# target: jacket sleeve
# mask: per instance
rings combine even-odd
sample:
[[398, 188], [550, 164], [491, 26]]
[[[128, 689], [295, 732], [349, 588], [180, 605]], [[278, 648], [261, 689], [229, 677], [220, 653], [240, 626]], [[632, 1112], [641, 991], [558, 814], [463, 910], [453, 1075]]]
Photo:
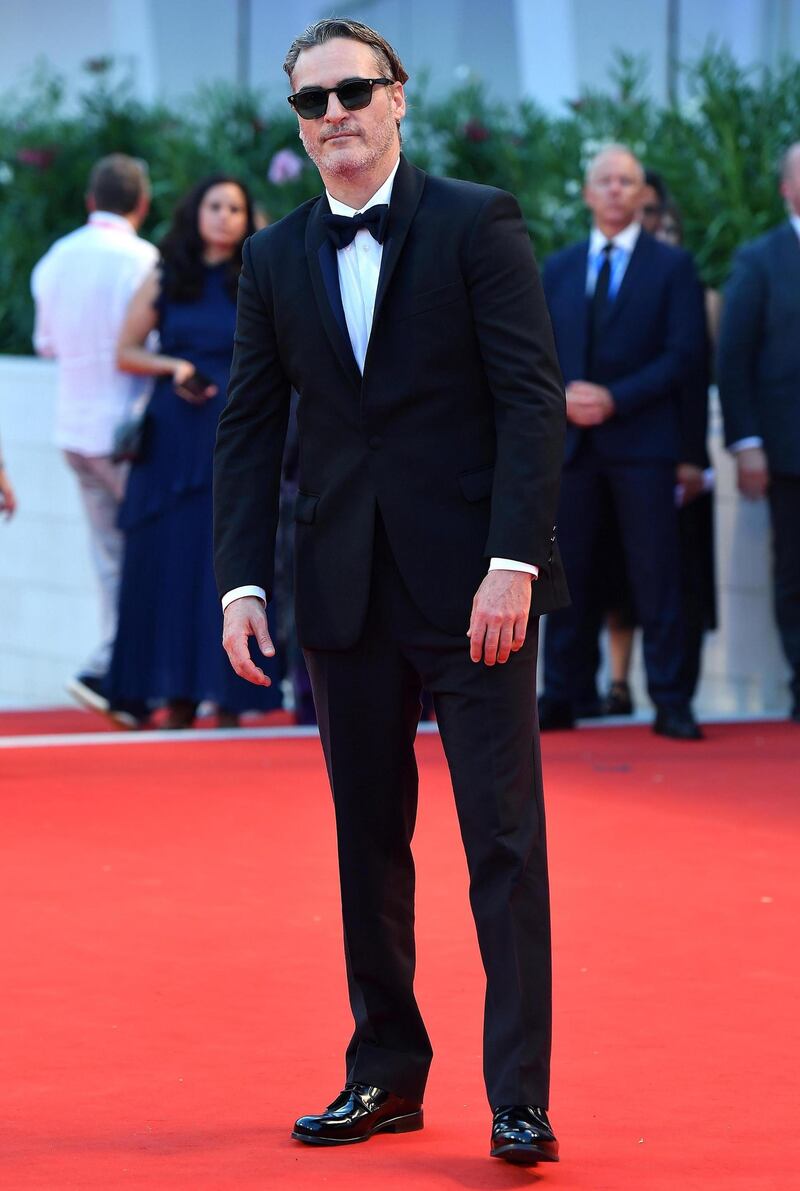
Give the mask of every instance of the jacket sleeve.
[[496, 438], [496, 454], [489, 533], [485, 549], [486, 556], [508, 558], [545, 568], [551, 559], [566, 422], [566, 404], [548, 312], [529, 237], [518, 204], [511, 195], [497, 191], [488, 198], [477, 215], [466, 246], [464, 266], [481, 357], [493, 403]]
[[290, 384], [281, 367], [276, 337], [266, 256], [268, 243], [261, 241], [263, 266], [256, 277], [251, 239], [243, 247], [243, 265], [239, 283], [234, 349], [227, 403], [219, 421], [214, 460], [214, 536], [215, 570], [220, 595], [241, 586], [260, 586], [270, 599], [274, 580], [275, 541], [278, 519], [281, 466], [289, 410]]
[[724, 422], [726, 446], [754, 435], [758, 436], [761, 432], [756, 404], [756, 380], [759, 351], [762, 340], [766, 297], [766, 278], [753, 253], [746, 248], [738, 254], [725, 292], [717, 359], [717, 379]]
[[665, 330], [662, 351], [643, 367], [608, 386], [615, 403], [617, 417], [624, 417], [634, 413], [651, 403], [673, 395], [691, 377], [692, 371], [702, 364], [705, 339], [705, 315], [698, 297], [700, 286], [692, 260], [688, 253], [682, 253], [668, 279], [667, 301]]
[[704, 292], [698, 280], [696, 300], [698, 319], [702, 321], [703, 333], [703, 351], [681, 391], [678, 410], [679, 414], [680, 439], [679, 460], [705, 469], [709, 464], [707, 443], [708, 429], [708, 397], [710, 378], [710, 350]]

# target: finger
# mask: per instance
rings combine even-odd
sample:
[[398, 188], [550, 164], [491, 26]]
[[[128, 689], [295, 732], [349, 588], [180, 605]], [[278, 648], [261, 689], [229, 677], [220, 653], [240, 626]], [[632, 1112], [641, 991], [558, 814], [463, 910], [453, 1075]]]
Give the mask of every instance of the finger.
[[500, 632], [500, 623], [496, 624], [490, 623], [487, 627], [484, 644], [483, 655], [484, 661], [486, 665], [490, 666], [494, 665], [497, 659], [497, 655]]
[[520, 616], [514, 621], [513, 630], [513, 640], [511, 648], [515, 652], [522, 648], [526, 639], [527, 623], [527, 616]]
[[267, 686], [271, 685], [271, 681], [257, 665], [253, 662], [249, 652], [248, 643], [249, 638], [247, 632], [239, 631], [225, 636], [223, 644], [233, 669], [240, 677], [254, 684]]
[[275, 648], [265, 624], [256, 628], [255, 635], [260, 650], [263, 655], [270, 658], [275, 655]]
[[497, 661], [501, 664], [506, 663], [512, 650], [514, 631], [514, 621], [508, 620], [503, 623], [500, 632], [497, 651]]
[[238, 666], [233, 666], [237, 674], [242, 678], [256, 685], [271, 686], [271, 679], [248, 657], [245, 662]]
[[476, 618], [470, 629], [470, 657], [473, 662], [477, 663], [481, 661], [485, 631], [486, 627], [485, 622]]

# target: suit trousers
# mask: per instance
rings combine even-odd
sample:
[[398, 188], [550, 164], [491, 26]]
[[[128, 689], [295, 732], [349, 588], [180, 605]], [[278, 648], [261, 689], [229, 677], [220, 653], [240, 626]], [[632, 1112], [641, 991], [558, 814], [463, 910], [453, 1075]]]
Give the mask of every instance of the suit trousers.
[[421, 1101], [433, 1052], [414, 993], [415, 954], [414, 919], [415, 873], [411, 847], [417, 808], [418, 781], [414, 745], [423, 686], [431, 692], [452, 781], [470, 879], [470, 900], [487, 981], [484, 1026], [484, 1073], [490, 1105], [548, 1104], [551, 1025], [551, 973], [549, 903], [545, 828], [535, 691], [537, 620], [530, 622], [524, 647], [505, 664], [492, 667], [470, 661], [467, 636], [450, 636], [431, 624], [416, 607], [399, 573], [379, 517], [376, 525], [368, 612], [361, 637], [353, 648], [339, 651], [305, 650], [335, 807], [347, 977], [355, 1029], [346, 1053], [346, 1077]]
[[800, 704], [800, 475], [773, 475], [770, 482], [769, 497], [773, 536], [773, 570], [775, 615], [784, 652], [792, 671], [791, 683], [794, 700]]
[[663, 461], [622, 463], [603, 461], [587, 443], [563, 472], [558, 520], [562, 556], [572, 599], [571, 607], [549, 614], [545, 636], [545, 694], [556, 701], [573, 702], [593, 684], [597, 660], [597, 640], [606, 606], [604, 568], [614, 563], [602, 554], [602, 519], [609, 507], [618, 524], [637, 620], [641, 625], [649, 694], [655, 706], [680, 707], [687, 703], [684, 670], [685, 645], [682, 607], [678, 521], [674, 495], [674, 466]]

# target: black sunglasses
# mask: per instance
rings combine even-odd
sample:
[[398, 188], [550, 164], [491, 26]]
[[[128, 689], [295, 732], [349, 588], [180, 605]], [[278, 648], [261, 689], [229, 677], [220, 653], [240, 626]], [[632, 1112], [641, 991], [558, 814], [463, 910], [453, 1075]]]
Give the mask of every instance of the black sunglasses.
[[395, 80], [384, 77], [370, 79], [356, 78], [344, 80], [333, 88], [309, 87], [288, 96], [288, 102], [302, 119], [317, 119], [326, 114], [330, 94], [335, 93], [341, 106], [349, 111], [360, 110], [370, 105], [374, 85], [392, 85]]

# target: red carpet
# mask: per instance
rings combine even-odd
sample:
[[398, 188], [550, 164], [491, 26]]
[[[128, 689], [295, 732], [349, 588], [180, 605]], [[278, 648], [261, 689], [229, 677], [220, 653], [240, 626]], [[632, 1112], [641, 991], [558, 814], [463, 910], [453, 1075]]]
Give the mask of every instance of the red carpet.
[[[8, 736], [55, 734], [90, 734], [119, 731], [118, 727], [104, 716], [95, 712], [76, 708], [65, 707], [59, 708], [12, 711], [0, 711], [0, 738]], [[294, 724], [294, 715], [279, 709], [263, 713], [248, 713], [243, 718], [243, 727], [286, 727]], [[197, 720], [195, 727], [201, 729], [216, 727], [216, 717], [212, 715]], [[157, 727], [167, 714], [166, 709], [154, 712], [152, 726]]]
[[586, 731], [549, 737], [545, 749], [555, 926], [556, 1022], [552, 1116], [562, 1143], [562, 1165], [527, 1171], [487, 1158], [489, 1117], [480, 1076], [481, 977], [466, 897], [466, 876], [439, 741], [421, 739], [422, 797], [416, 850], [419, 864], [419, 993], [436, 1051], [423, 1132], [338, 1150], [306, 1149], [287, 1138], [294, 1114], [319, 1108], [339, 1089], [348, 1018], [344, 994], [331, 812], [316, 740], [144, 744], [0, 750], [0, 911], [4, 925], [0, 995], [0, 1188], [211, 1191], [270, 1189], [515, 1188], [533, 1184], [573, 1191], [757, 1191], [800, 1187], [798, 1041], [797, 840], [800, 817], [800, 732], [788, 725], [713, 726], [704, 746], [660, 742], [644, 729]]

